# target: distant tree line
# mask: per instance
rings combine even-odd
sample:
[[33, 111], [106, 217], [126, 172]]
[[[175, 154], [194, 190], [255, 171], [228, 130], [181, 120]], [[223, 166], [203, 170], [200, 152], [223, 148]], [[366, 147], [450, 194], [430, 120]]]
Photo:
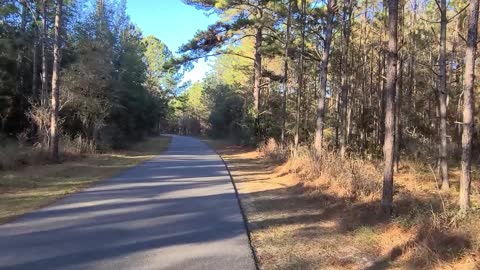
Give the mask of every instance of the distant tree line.
[[173, 56], [164, 43], [152, 36], [143, 37], [140, 29], [132, 23], [126, 14], [126, 0], [102, 0], [93, 1], [81, 0], [1, 0], [0, 8], [0, 138], [24, 136], [29, 142], [50, 149], [54, 160], [59, 161], [59, 141], [78, 138], [99, 147], [122, 147], [128, 142], [167, 127], [169, 114], [173, 112], [168, 105], [181, 77], [177, 69], [165, 65]]

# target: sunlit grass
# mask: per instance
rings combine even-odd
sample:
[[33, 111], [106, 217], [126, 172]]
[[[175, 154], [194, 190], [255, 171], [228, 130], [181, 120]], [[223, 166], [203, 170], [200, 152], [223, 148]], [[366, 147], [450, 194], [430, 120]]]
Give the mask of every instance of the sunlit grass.
[[18, 170], [6, 171], [0, 171], [0, 223], [5, 222], [15, 217], [32, 211], [50, 203], [64, 196], [81, 190], [101, 180], [111, 177], [125, 169], [132, 167], [159, 154], [167, 148], [170, 143], [171, 137], [163, 136], [161, 137], [154, 137], [133, 145], [130, 149], [108, 153], [88, 156], [78, 160], [67, 161], [61, 164], [53, 164], [29, 166]]
[[[327, 175], [311, 176], [305, 173], [316, 166], [316, 161], [301, 156], [280, 164], [261, 151], [236, 146], [224, 141], [205, 140], [211, 147], [215, 148], [227, 163], [236, 186], [246, 216], [252, 244], [261, 269], [450, 269], [477, 269], [480, 243], [480, 230], [478, 225], [480, 218], [478, 189], [478, 168], [474, 167], [471, 199], [473, 207], [468, 220], [458, 220], [453, 225], [450, 218], [456, 211], [455, 201], [458, 196], [459, 167], [454, 164], [450, 167], [452, 187], [448, 192], [439, 192], [431, 169], [425, 163], [402, 161], [400, 171], [395, 176], [396, 189], [395, 200], [396, 218], [389, 220], [383, 219], [380, 210], [379, 189], [370, 196], [347, 197], [343, 191], [352, 189], [352, 185], [340, 185], [346, 178], [339, 178], [345, 167], [351, 172], [353, 167], [347, 167], [347, 161], [332, 160], [328, 165], [340, 173]], [[356, 173], [355, 182], [357, 190], [368, 186], [357, 186], [361, 179], [365, 184], [381, 178], [369, 173], [373, 167], [366, 161], [362, 160], [355, 164], [361, 168], [354, 167]], [[447, 206], [446, 211], [440, 210], [443, 200]], [[328, 183], [323, 180], [336, 179]]]

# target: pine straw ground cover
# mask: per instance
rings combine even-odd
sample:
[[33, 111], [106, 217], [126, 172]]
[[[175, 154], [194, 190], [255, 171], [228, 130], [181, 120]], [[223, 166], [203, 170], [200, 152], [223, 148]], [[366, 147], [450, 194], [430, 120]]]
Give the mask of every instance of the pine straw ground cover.
[[[206, 141], [220, 153], [227, 163], [239, 192], [242, 205], [245, 210], [252, 241], [260, 269], [460, 269], [479, 269], [480, 215], [476, 209], [472, 212], [469, 219], [455, 219], [456, 191], [441, 194], [437, 192], [433, 174], [427, 170], [415, 172], [407, 162], [396, 177], [396, 213], [393, 219], [385, 220], [380, 213], [379, 195], [381, 174], [377, 171], [380, 165], [353, 160], [341, 161], [332, 156], [324, 158], [323, 164], [330, 164], [322, 168], [323, 174], [308, 155], [300, 153], [296, 160], [279, 161], [278, 155], [264, 148], [260, 151], [230, 145], [224, 142]], [[474, 188], [473, 204], [478, 206], [478, 184]], [[459, 179], [454, 171], [451, 180]], [[453, 191], [459, 183], [453, 182]]]
[[27, 166], [10, 170], [0, 171], [0, 224], [8, 221], [20, 215], [30, 212], [43, 206], [47, 205], [60, 198], [83, 189], [101, 180], [106, 179], [121, 171], [136, 165], [143, 161], [150, 159], [164, 151], [170, 144], [171, 137], [163, 136], [159, 137], [153, 137], [141, 142], [137, 143], [127, 150], [117, 151], [112, 151], [101, 154], [86, 154], [82, 157], [77, 157], [66, 161], [60, 164], [40, 164]]

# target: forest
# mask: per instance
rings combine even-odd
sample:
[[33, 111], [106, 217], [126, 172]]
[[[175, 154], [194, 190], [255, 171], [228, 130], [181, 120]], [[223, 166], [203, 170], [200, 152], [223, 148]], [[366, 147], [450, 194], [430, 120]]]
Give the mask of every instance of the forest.
[[172, 53], [158, 38], [151, 36], [144, 37], [140, 29], [130, 21], [126, 13], [126, 1], [99, 1], [94, 5], [89, 1], [7, 1], [0, 4], [0, 42], [1, 50], [0, 108], [2, 140], [22, 140], [38, 148], [52, 149], [52, 160], [59, 161], [59, 141], [86, 151], [104, 147], [109, 148], [121, 147], [149, 133], [156, 132], [166, 123], [169, 109], [168, 103], [181, 77], [176, 68], [165, 69], [164, 64], [172, 57]]
[[384, 168], [382, 205], [387, 214], [392, 213], [393, 179], [394, 172], [399, 170], [402, 159], [414, 159], [433, 167], [438, 174], [440, 190], [450, 189], [449, 164], [460, 163], [461, 170], [458, 202], [462, 213], [468, 209], [471, 183], [472, 163], [478, 162], [478, 129], [475, 124], [478, 115], [475, 111], [475, 69], [478, 17], [478, 1], [415, 0], [383, 1], [353, 0], [335, 1], [223, 1], [189, 0], [185, 3], [204, 11], [219, 13], [221, 19], [204, 31], [200, 31], [180, 49], [183, 55], [179, 62], [188, 62], [210, 56], [217, 56], [212, 73], [202, 82], [194, 85], [180, 96], [185, 99], [182, 110], [184, 121], [181, 127], [187, 133], [207, 132], [211, 136], [230, 137], [244, 144], [256, 144], [273, 140], [283, 152], [294, 155], [302, 145], [317, 153], [320, 168], [322, 152], [334, 151], [341, 158], [351, 157], [369, 160], [383, 160]]
[[[218, 21], [197, 33], [174, 54], [158, 37], [143, 35], [141, 29], [127, 16], [125, 0], [0, 0], [0, 170], [11, 170], [36, 162], [17, 155], [25, 148], [51, 163], [62, 163], [73, 153], [98, 153], [125, 148], [149, 136], [164, 133], [203, 137], [254, 148], [273, 164], [288, 164], [288, 172], [297, 175], [308, 186], [322, 187], [348, 199], [348, 203], [374, 201], [383, 216], [396, 222], [403, 217], [408, 223], [419, 218], [440, 230], [468, 233], [469, 244], [461, 247], [478, 255], [480, 248], [480, 232], [474, 230], [473, 221], [479, 220], [478, 164], [480, 155], [477, 64], [479, 0], [182, 0], [205, 14], [217, 14]], [[191, 83], [182, 81], [183, 75], [200, 59], [209, 59], [212, 68], [203, 80]]]

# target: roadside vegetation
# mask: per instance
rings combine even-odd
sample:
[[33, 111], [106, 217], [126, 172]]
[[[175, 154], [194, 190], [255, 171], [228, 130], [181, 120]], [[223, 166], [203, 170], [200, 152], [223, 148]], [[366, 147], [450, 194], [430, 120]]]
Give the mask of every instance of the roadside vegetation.
[[[2, 214], [6, 217], [22, 212], [15, 206], [43, 204], [36, 197], [60, 196], [95, 181], [98, 175], [108, 175], [117, 169], [138, 162], [137, 157], [111, 155], [149, 135], [169, 132], [230, 140], [241, 146], [225, 149], [214, 144], [228, 161], [246, 207], [253, 241], [262, 269], [389, 269], [474, 269], [480, 267], [479, 232], [476, 225], [480, 220], [479, 168], [480, 140], [478, 101], [477, 57], [479, 0], [458, 1], [454, 0], [182, 0], [205, 13], [216, 13], [220, 19], [182, 46], [177, 57], [156, 37], [143, 37], [141, 30], [126, 16], [126, 1], [61, 1], [6, 0], [0, 4], [0, 161], [4, 199], [12, 208]], [[216, 57], [211, 71], [203, 80], [190, 85], [180, 85], [182, 74], [193, 62], [206, 57]], [[79, 170], [93, 165], [93, 170]]]
[[[38, 159], [28, 161], [28, 165], [22, 163], [10, 169], [0, 170], [0, 223], [6, 222], [16, 217], [34, 210], [51, 203], [58, 199], [86, 188], [99, 181], [107, 179], [124, 170], [161, 154], [170, 144], [171, 137], [167, 136], [159, 137], [150, 137], [123, 150], [113, 150], [102, 153], [93, 152], [80, 154], [62, 151], [62, 157], [69, 157], [60, 164], [45, 163], [45, 158], [48, 154], [37, 153], [32, 149], [27, 150], [23, 149], [18, 151], [33, 151], [28, 153], [22, 153], [23, 159], [27, 155], [32, 159], [34, 154]], [[9, 158], [20, 160], [18, 153], [10, 152]]]
[[174, 107], [171, 103], [178, 89], [182, 74], [179, 67], [166, 65], [172, 60], [173, 54], [164, 43], [154, 36], [143, 36], [142, 31], [128, 18], [125, 1], [51, 0], [36, 1], [30, 0], [0, 0], [0, 223], [47, 204], [67, 194], [73, 193], [160, 153], [168, 145], [169, 137], [153, 137], [172, 129]]
[[185, 0], [189, 4], [202, 10], [219, 14], [220, 20], [195, 36], [181, 48], [184, 62], [210, 55], [218, 55], [212, 72], [204, 81], [184, 93], [182, 130], [186, 134], [204, 133], [214, 138], [227, 139], [240, 147], [217, 147], [229, 164], [246, 210], [254, 246], [262, 269], [479, 269], [479, 208], [479, 112], [471, 110], [477, 106], [476, 56], [479, 1], [414, 0], [364, 1], [344, 0], [226, 1]]
[[[32, 152], [50, 153], [48, 159], [52, 162], [61, 162], [63, 158], [60, 152], [62, 147], [68, 151], [63, 153], [68, 155], [70, 151], [89, 152], [123, 148], [149, 135], [168, 131], [173, 108], [170, 104], [181, 80], [181, 73], [178, 67], [167, 67], [167, 62], [172, 60], [173, 54], [162, 41], [152, 36], [144, 37], [141, 31], [127, 16], [125, 1], [51, 1], [9, 0], [1, 2], [0, 9], [0, 118], [0, 140], [4, 162], [1, 167], [9, 167], [8, 158], [14, 151], [33, 148]], [[17, 161], [12, 157], [10, 163], [28, 162], [29, 156]], [[15, 148], [18, 143], [22, 148]]]
[[[206, 140], [227, 162], [240, 195], [242, 205], [245, 210], [253, 245], [261, 269], [476, 269], [480, 262], [478, 256], [480, 249], [480, 231], [477, 225], [480, 220], [480, 214], [476, 211], [471, 213], [468, 218], [458, 219], [456, 200], [458, 193], [454, 192], [445, 193], [439, 192], [435, 178], [430, 170], [413, 161], [403, 163], [396, 177], [396, 211], [394, 217], [388, 219], [383, 216], [380, 204], [381, 174], [380, 168], [373, 162], [351, 159], [343, 160], [334, 152], [328, 154], [320, 171], [317, 165], [319, 161], [305, 148], [296, 157], [278, 154], [283, 151], [272, 140], [258, 149], [240, 146], [231, 142]], [[452, 166], [452, 176], [456, 176], [459, 169]], [[479, 205], [478, 197], [474, 197], [473, 205]], [[477, 182], [473, 189], [478, 189]]]

